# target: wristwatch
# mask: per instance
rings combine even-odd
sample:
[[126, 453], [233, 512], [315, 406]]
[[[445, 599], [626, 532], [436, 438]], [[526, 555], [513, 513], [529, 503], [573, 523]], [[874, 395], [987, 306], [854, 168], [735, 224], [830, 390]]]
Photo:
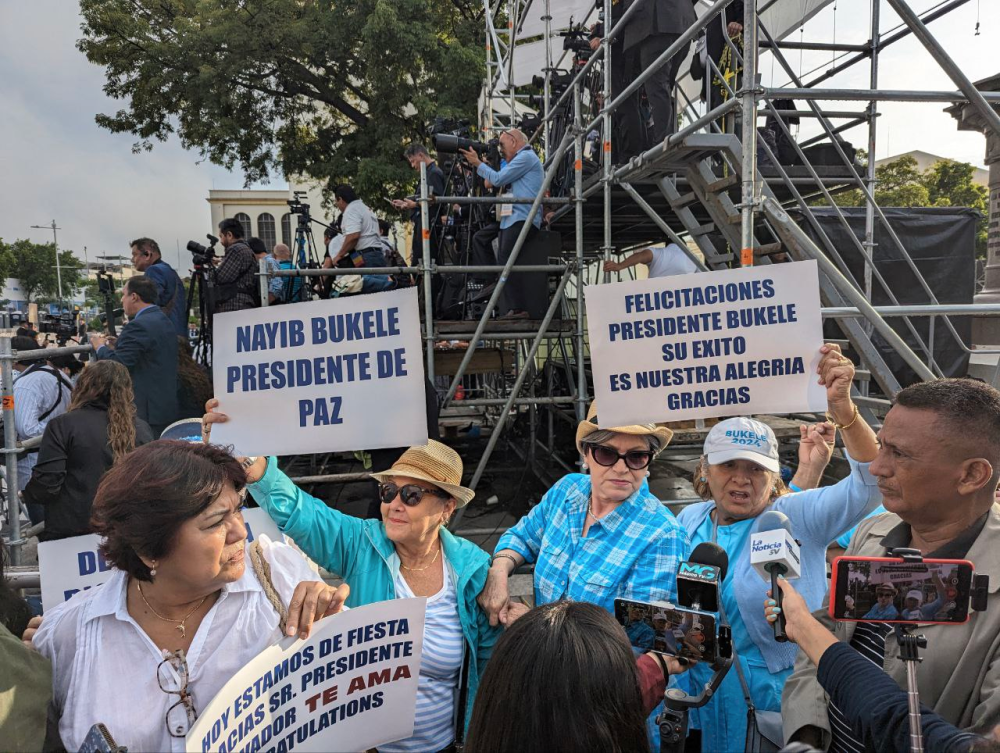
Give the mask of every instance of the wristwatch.
[[[259, 456], [248, 456], [241, 462], [241, 467], [246, 474], [250, 469], [259, 458]], [[246, 483], [255, 483], [260, 480], [259, 478], [252, 481], [248, 478]]]

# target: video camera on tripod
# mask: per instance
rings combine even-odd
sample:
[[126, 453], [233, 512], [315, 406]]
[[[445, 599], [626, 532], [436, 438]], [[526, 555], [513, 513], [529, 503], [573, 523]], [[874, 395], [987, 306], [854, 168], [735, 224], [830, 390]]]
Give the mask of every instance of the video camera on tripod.
[[117, 332], [116, 328], [118, 320], [124, 315], [124, 310], [116, 307], [116, 290], [113, 275], [107, 271], [105, 266], [101, 265], [96, 274], [99, 294], [102, 298], [102, 306], [103, 310], [99, 315], [100, 320], [104, 325], [109, 335], [117, 338]]
[[590, 32], [582, 22], [575, 25], [571, 24], [567, 29], [558, 33], [559, 36], [563, 37], [563, 51], [573, 51], [575, 59], [585, 61], [589, 59], [592, 53], [589, 40]]
[[186, 247], [188, 251], [192, 253], [192, 261], [196, 270], [201, 270], [207, 267], [211, 267], [216, 256], [215, 245], [219, 242], [219, 238], [207, 233], [206, 238], [210, 241], [208, 246], [198, 243], [192, 240], [187, 243]]
[[58, 314], [41, 314], [39, 318], [39, 333], [55, 334], [59, 346], [64, 346], [69, 339], [79, 336], [79, 331], [76, 312], [62, 312]]

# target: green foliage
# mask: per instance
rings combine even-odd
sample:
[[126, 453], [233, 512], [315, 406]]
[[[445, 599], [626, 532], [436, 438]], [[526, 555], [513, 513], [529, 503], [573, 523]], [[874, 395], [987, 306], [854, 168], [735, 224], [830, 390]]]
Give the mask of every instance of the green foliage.
[[[59, 292], [56, 264], [55, 247], [53, 243], [38, 244], [26, 239], [19, 239], [10, 244], [5, 244], [0, 239], [0, 273], [5, 277], [17, 278], [27, 302], [38, 301], [39, 297], [56, 300]], [[60, 250], [59, 255], [61, 270], [63, 295], [68, 301], [82, 284], [81, 264], [70, 250]]]
[[[876, 201], [880, 207], [970, 207], [978, 210], [982, 216], [977, 226], [976, 245], [976, 255], [985, 259], [988, 222], [988, 189], [972, 181], [975, 170], [973, 165], [947, 159], [938, 161], [926, 171], [920, 171], [914, 158], [908, 155], [904, 155], [891, 162], [876, 167]], [[841, 206], [865, 206], [864, 197], [860, 190], [855, 189], [834, 196], [836, 203]]]
[[266, 180], [276, 169], [286, 175], [311, 176], [330, 188], [349, 181], [364, 198], [375, 199], [414, 185], [414, 174], [402, 157], [403, 145], [413, 140], [426, 141], [426, 125], [435, 115], [473, 117], [484, 72], [482, 3], [477, 0], [158, 0], [81, 0], [83, 38], [77, 44], [90, 61], [106, 68], [105, 93], [126, 103], [125, 109], [95, 117], [109, 131], [136, 135], [135, 151], [147, 150], [176, 133], [184, 146], [195, 149], [216, 164], [242, 170], [248, 183]]

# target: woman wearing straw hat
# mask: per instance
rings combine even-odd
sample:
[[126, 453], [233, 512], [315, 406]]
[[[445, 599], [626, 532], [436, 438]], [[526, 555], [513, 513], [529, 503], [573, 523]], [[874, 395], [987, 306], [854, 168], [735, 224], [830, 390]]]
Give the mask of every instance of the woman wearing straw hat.
[[[468, 504], [475, 492], [460, 485], [464, 466], [456, 451], [431, 439], [427, 445], [408, 448], [389, 470], [371, 475], [379, 482], [382, 520], [363, 520], [340, 513], [300, 489], [278, 468], [275, 458], [246, 458], [248, 490], [257, 502], [309, 557], [328, 570], [339, 574], [352, 587], [348, 607], [399, 598], [428, 597], [424, 639], [413, 737], [378, 747], [380, 752], [445, 750], [455, 742], [457, 721], [463, 730], [471, 711], [479, 679], [499, 632], [475, 602], [486, 580], [489, 558], [479, 547], [450, 533], [445, 526], [457, 507]], [[204, 420], [207, 441], [213, 423], [228, 420], [224, 414], [213, 412], [219, 401], [212, 399]]]
[[646, 479], [650, 462], [668, 444], [673, 432], [655, 423], [599, 429], [596, 401], [577, 428], [576, 443], [590, 474], [569, 474], [556, 483], [533, 509], [499, 539], [486, 583], [479, 600], [493, 624], [509, 624], [512, 618], [508, 587], [508, 575], [522, 563], [535, 563], [534, 576], [535, 605], [541, 605], [565, 598], [593, 603], [613, 613], [615, 597], [644, 601], [672, 601], [676, 595], [676, 575], [679, 563], [688, 553], [687, 535], [674, 516], [650, 492]]

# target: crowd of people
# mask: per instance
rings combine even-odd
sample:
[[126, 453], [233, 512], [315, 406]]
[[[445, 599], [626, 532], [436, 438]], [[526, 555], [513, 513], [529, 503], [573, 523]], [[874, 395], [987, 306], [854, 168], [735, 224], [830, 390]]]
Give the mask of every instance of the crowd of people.
[[[690, 710], [688, 750], [760, 750], [767, 739], [801, 750], [907, 750], [909, 739], [905, 679], [895, 634], [872, 613], [837, 626], [826, 616], [828, 547], [856, 525], [847, 553], [881, 557], [907, 546], [928, 556], [970, 560], [991, 579], [988, 607], [964, 624], [923, 626], [929, 645], [917, 670], [926, 739], [942, 751], [999, 750], [993, 730], [1000, 722], [1000, 614], [997, 610], [1000, 552], [1000, 391], [971, 379], [947, 379], [910, 386], [899, 393], [876, 439], [850, 395], [855, 366], [834, 345], [822, 348], [817, 377], [827, 390], [829, 421], [801, 428], [797, 467], [789, 484], [782, 481], [777, 439], [768, 425], [746, 416], [722, 420], [709, 431], [692, 483], [704, 502], [687, 506], [677, 518], [649, 491], [649, 466], [671, 440], [671, 428], [651, 423], [600, 429], [596, 402], [576, 430], [576, 445], [586, 465], [562, 479], [498, 542], [492, 555], [447, 529], [452, 514], [473, 499], [459, 454], [438, 440], [407, 449], [386, 469], [373, 474], [380, 516], [363, 520], [338, 511], [294, 484], [271, 457], [236, 457], [210, 443], [213, 426], [228, 419], [210, 399], [202, 419], [203, 444], [159, 439], [141, 415], [127, 364], [106, 356], [87, 365], [77, 379], [65, 413], [51, 420], [24, 497], [45, 507], [48, 536], [100, 533], [104, 558], [115, 568], [109, 580], [34, 618], [8, 586], [0, 586], [0, 660], [18, 695], [0, 706], [0, 722], [15, 749], [40, 749], [44, 741], [76, 751], [96, 721], [136, 750], [179, 750], [200, 709], [249, 658], [284, 635], [307, 636], [314, 622], [342, 608], [413, 596], [428, 598], [413, 736], [379, 746], [380, 751], [471, 750], [657, 750], [664, 689], [671, 685], [693, 696], [710, 681], [716, 665], [653, 650], [614, 620], [616, 598], [653, 604], [651, 632], [666, 631], [666, 611], [678, 598], [677, 573], [695, 547], [712, 542], [728, 554], [716, 619], [731, 630], [733, 667], [706, 704]], [[760, 517], [771, 510], [785, 514], [801, 547], [801, 574], [793, 585], [782, 580], [783, 610], [749, 563], [750, 538]], [[301, 551], [263, 537], [250, 547], [240, 510], [249, 494]], [[523, 565], [532, 565], [533, 607], [510, 597], [509, 578]], [[850, 472], [833, 486], [821, 483], [839, 434]], [[339, 589], [322, 582], [301, 553], [344, 580]], [[790, 643], [775, 642], [771, 624], [783, 613]], [[714, 626], [708, 621], [684, 633], [700, 646]], [[130, 281], [128, 307], [143, 303], [144, 286]]]

